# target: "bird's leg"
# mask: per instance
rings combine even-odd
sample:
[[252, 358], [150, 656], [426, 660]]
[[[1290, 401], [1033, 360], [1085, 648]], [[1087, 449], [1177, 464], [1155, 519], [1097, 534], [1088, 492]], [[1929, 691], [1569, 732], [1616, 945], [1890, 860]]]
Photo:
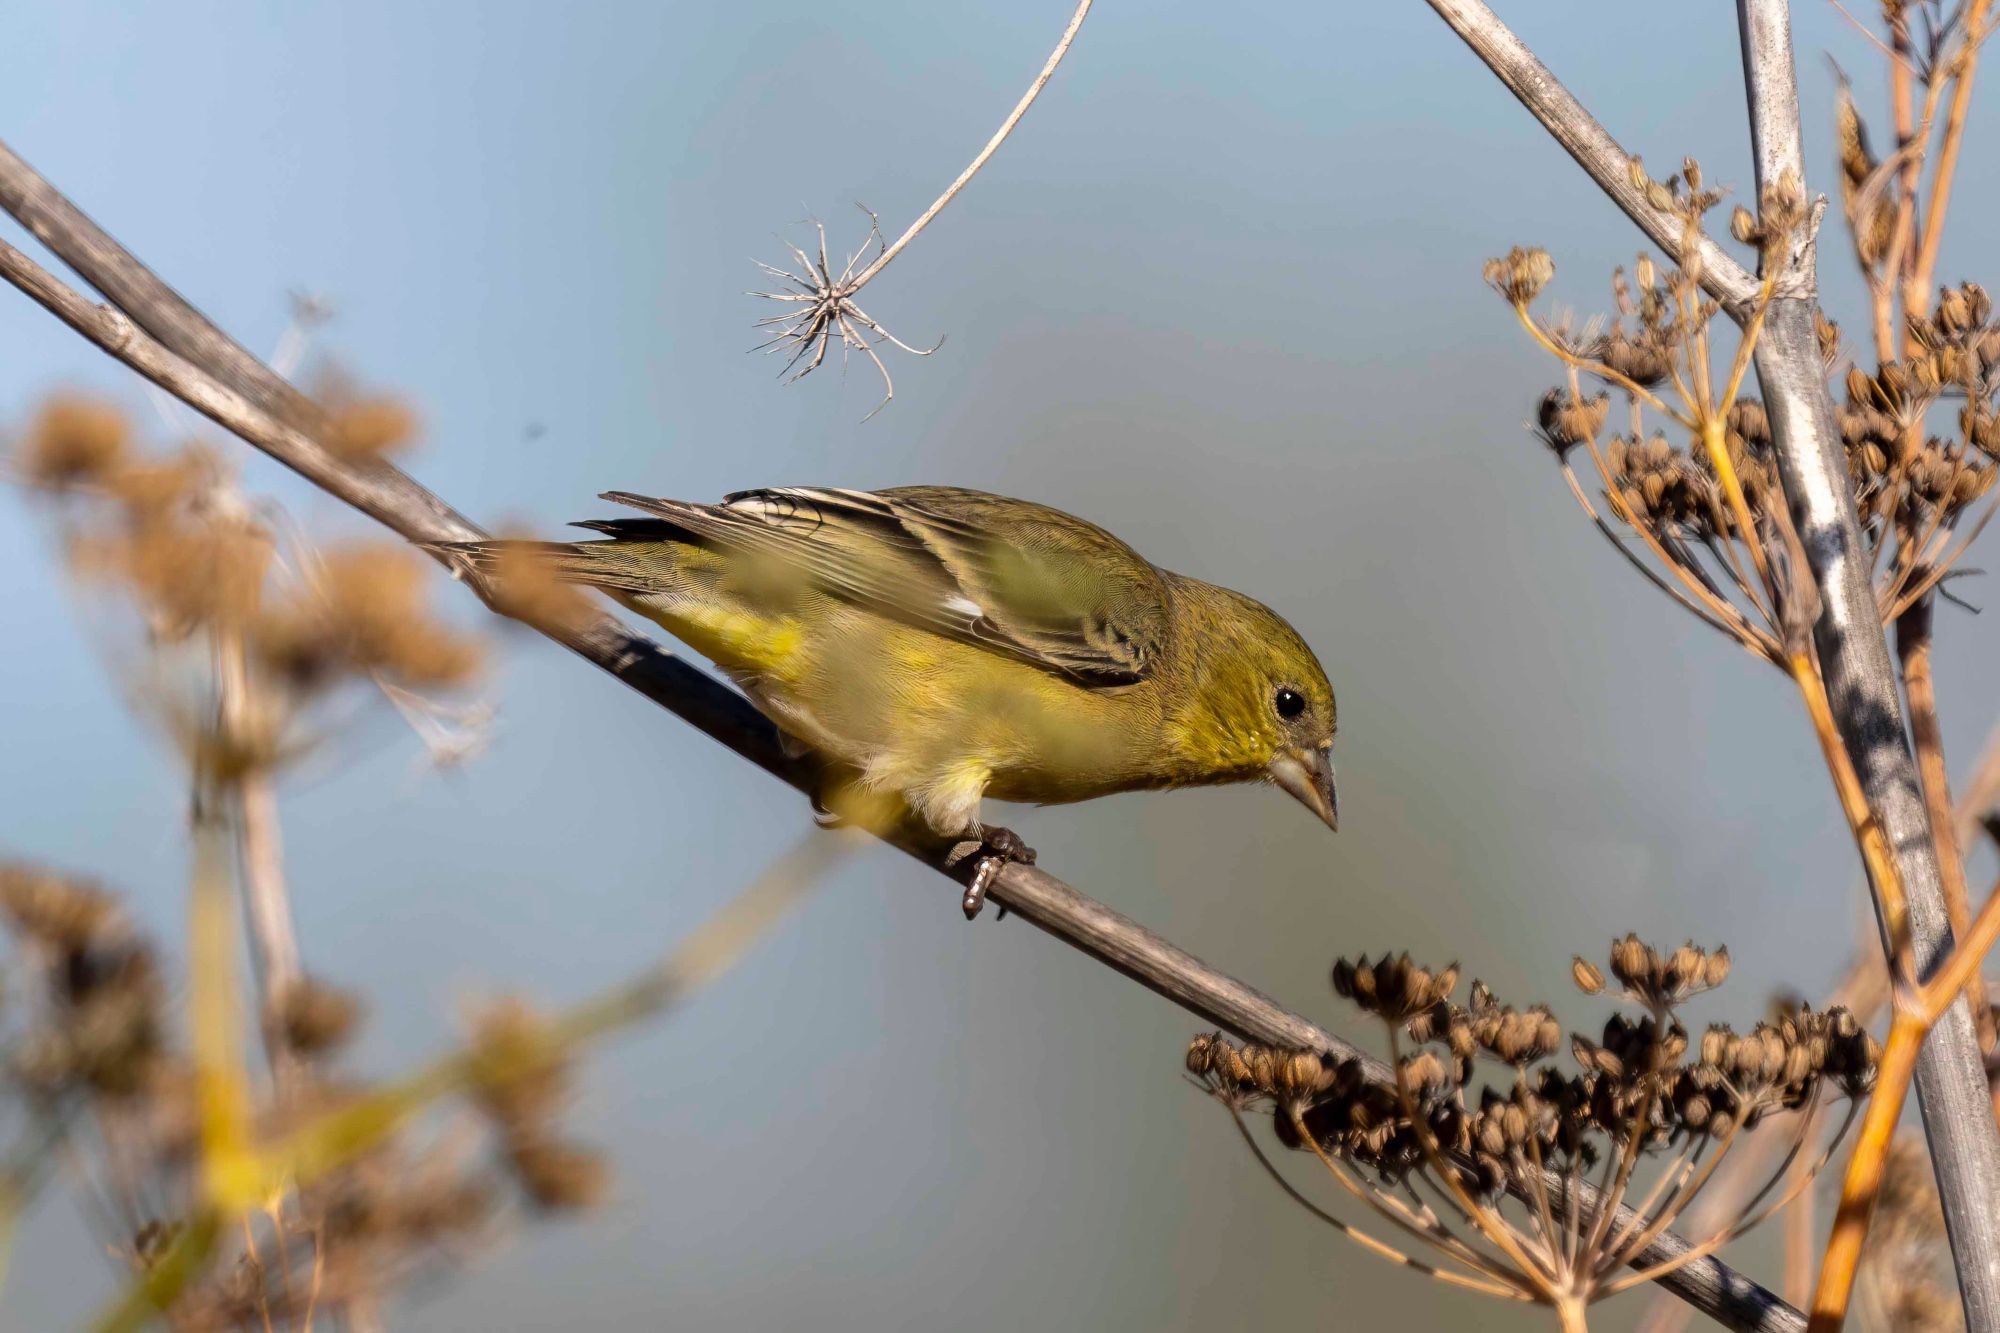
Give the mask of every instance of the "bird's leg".
[[[1034, 865], [1037, 854], [1012, 830], [997, 825], [979, 825], [980, 839], [973, 847], [974, 865], [960, 906], [968, 920], [976, 918], [982, 909], [990, 886], [1003, 867], [1010, 863]], [[1003, 904], [1000, 910], [1003, 919], [1006, 910]]]

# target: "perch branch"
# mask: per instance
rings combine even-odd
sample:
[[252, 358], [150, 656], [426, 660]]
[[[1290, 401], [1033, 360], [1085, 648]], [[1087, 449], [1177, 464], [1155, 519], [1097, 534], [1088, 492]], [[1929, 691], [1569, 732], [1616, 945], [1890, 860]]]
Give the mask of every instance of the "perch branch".
[[[91, 304], [13, 247], [0, 242], [0, 274], [93, 344], [260, 450], [415, 543], [478, 539], [483, 532], [402, 471], [386, 463], [352, 464], [336, 458], [294, 422], [312, 420], [311, 404], [158, 279], [0, 143], [0, 207], [13, 213], [99, 290], [114, 297], [115, 310]], [[1340, 1060], [1359, 1059], [1370, 1078], [1389, 1088], [1394, 1076], [1384, 1063], [1035, 867], [1010, 864], [994, 880], [988, 896], [1037, 927], [1221, 1028], [1255, 1041], [1317, 1050]], [[813, 790], [813, 766], [783, 754], [772, 725], [742, 696], [608, 616], [534, 626], [735, 752], [804, 792]], [[1802, 1333], [1806, 1323], [1799, 1311], [1710, 1255], [1661, 1274], [1660, 1284], [1736, 1333]], [[1630, 1258], [1632, 1267], [1652, 1268], [1684, 1258], [1695, 1247], [1669, 1231]], [[935, 845], [898, 842], [899, 848], [953, 879], [970, 874], [970, 859], [954, 871]], [[1581, 1211], [1596, 1205], [1596, 1191], [1549, 1172], [1548, 1189], [1569, 1191]], [[1621, 1208], [1621, 1225], [1634, 1220]]]

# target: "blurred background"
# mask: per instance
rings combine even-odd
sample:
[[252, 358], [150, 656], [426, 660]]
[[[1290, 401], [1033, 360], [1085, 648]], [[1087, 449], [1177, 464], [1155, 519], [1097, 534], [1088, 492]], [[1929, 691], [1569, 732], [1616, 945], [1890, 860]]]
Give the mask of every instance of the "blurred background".
[[[1589, 529], [1523, 421], [1555, 373], [1478, 278], [1482, 259], [1523, 243], [1553, 252], [1555, 301], [1597, 311], [1640, 238], [1423, 5], [1102, 5], [1018, 133], [944, 216], [869, 289], [868, 310], [934, 358], [893, 357], [894, 405], [865, 363], [781, 388], [753, 335], [759, 272], [818, 215], [843, 251], [861, 243], [865, 203], [893, 236], [966, 163], [1044, 60], [1071, 5], [883, 3], [203, 3], [146, 7], [73, 0], [17, 10], [0, 80], [0, 135], [223, 327], [268, 352], [301, 290], [333, 305], [319, 346], [368, 382], [406, 394], [428, 425], [411, 470], [470, 516], [556, 531], [612, 487], [698, 499], [757, 484], [954, 482], [1051, 502], [1106, 524], [1160, 564], [1254, 592], [1316, 644], [1340, 692], [1341, 834], [1260, 789], [1119, 798], [1077, 808], [1004, 812], [1056, 873], [1300, 1010], [1365, 1038], [1324, 980], [1335, 954], [1403, 947], [1580, 1018], [1566, 963], [1624, 931], [1731, 945], [1737, 973], [1697, 1016], [1755, 1017], [1779, 985], [1818, 995], [1845, 969], [1862, 907], [1852, 849], [1791, 687], [1642, 585]], [[1367, 1257], [1281, 1199], [1180, 1068], [1196, 1020], [1017, 921], [963, 923], [952, 885], [880, 849], [846, 866], [744, 963], [678, 1011], [590, 1059], [580, 1123], [617, 1163], [611, 1202], [581, 1219], [538, 1229], [390, 1310], [395, 1329], [916, 1327], [1145, 1329], [1404, 1318], [1415, 1329], [1475, 1318], [1543, 1324]], [[385, 709], [283, 789], [289, 863], [308, 966], [366, 995], [372, 1020], [353, 1063], [388, 1072], [452, 1043], [464, 997], [514, 989], [552, 1001], [584, 995], [686, 933], [798, 836], [808, 812], [792, 793], [545, 641], [512, 633], [488, 690], [498, 718], [484, 753], [444, 773]], [[0, 851], [100, 877], [178, 941], [185, 895], [181, 766], [124, 709], [119, 669], [78, 613], [41, 515], [12, 489], [0, 498]], [[1689, 152], [1746, 198], [1750, 172], [1732, 17], [1523, 0], [1501, 8], [1545, 60], [1658, 175]], [[0, 1305], [5, 1328], [70, 1327], [113, 1290], [110, 1264], [60, 1194], [34, 1214]], [[0, 421], [17, 422], [53, 387], [103, 390], [150, 421], [139, 383], [18, 296], [0, 292]], [[1937, 666], [1950, 752], [1962, 773], [1995, 723], [2000, 622], [1944, 609]], [[1831, 187], [1831, 51], [1873, 92], [1881, 62], [1829, 4], [1796, 8], [1810, 164]], [[2000, 201], [1985, 137], [1966, 155], [1940, 279], [1996, 278], [1967, 247]], [[361, 526], [272, 464], [232, 444], [249, 489], [280, 496], [320, 532]], [[1832, 218], [1822, 254], [1829, 309], [1860, 337], [1858, 284]], [[1625, 1296], [1596, 1322], [1627, 1327], [1647, 1298]], [[1731, 1256], [1771, 1279], [1768, 1249], [1746, 1241]]]

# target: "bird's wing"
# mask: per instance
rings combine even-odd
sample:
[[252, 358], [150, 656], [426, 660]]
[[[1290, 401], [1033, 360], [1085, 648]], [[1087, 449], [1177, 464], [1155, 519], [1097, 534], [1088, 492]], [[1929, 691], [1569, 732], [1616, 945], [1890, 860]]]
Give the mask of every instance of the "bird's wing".
[[[834, 596], [959, 640], [1095, 685], [1131, 683], [1146, 678], [1167, 638], [1168, 592], [1158, 571], [1115, 537], [1077, 518], [1028, 502], [945, 487], [909, 487], [880, 492], [801, 487], [760, 489], [729, 495], [721, 505], [702, 505], [611, 491], [602, 497], [655, 515], [706, 546], [784, 561]], [[644, 521], [583, 524], [611, 536], [658, 540], [658, 527]]]

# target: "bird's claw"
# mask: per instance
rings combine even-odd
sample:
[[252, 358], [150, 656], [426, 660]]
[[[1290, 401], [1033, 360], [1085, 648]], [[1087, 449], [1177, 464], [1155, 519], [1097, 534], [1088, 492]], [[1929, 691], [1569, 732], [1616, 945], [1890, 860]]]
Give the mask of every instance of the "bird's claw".
[[[988, 891], [1001, 870], [1009, 863], [1034, 865], [1037, 853], [1012, 831], [1000, 826], [981, 826], [981, 839], [975, 850], [976, 861], [961, 903], [961, 908], [968, 920], [976, 919], [983, 908]], [[1007, 909], [1002, 904], [999, 916], [1003, 920]]]

